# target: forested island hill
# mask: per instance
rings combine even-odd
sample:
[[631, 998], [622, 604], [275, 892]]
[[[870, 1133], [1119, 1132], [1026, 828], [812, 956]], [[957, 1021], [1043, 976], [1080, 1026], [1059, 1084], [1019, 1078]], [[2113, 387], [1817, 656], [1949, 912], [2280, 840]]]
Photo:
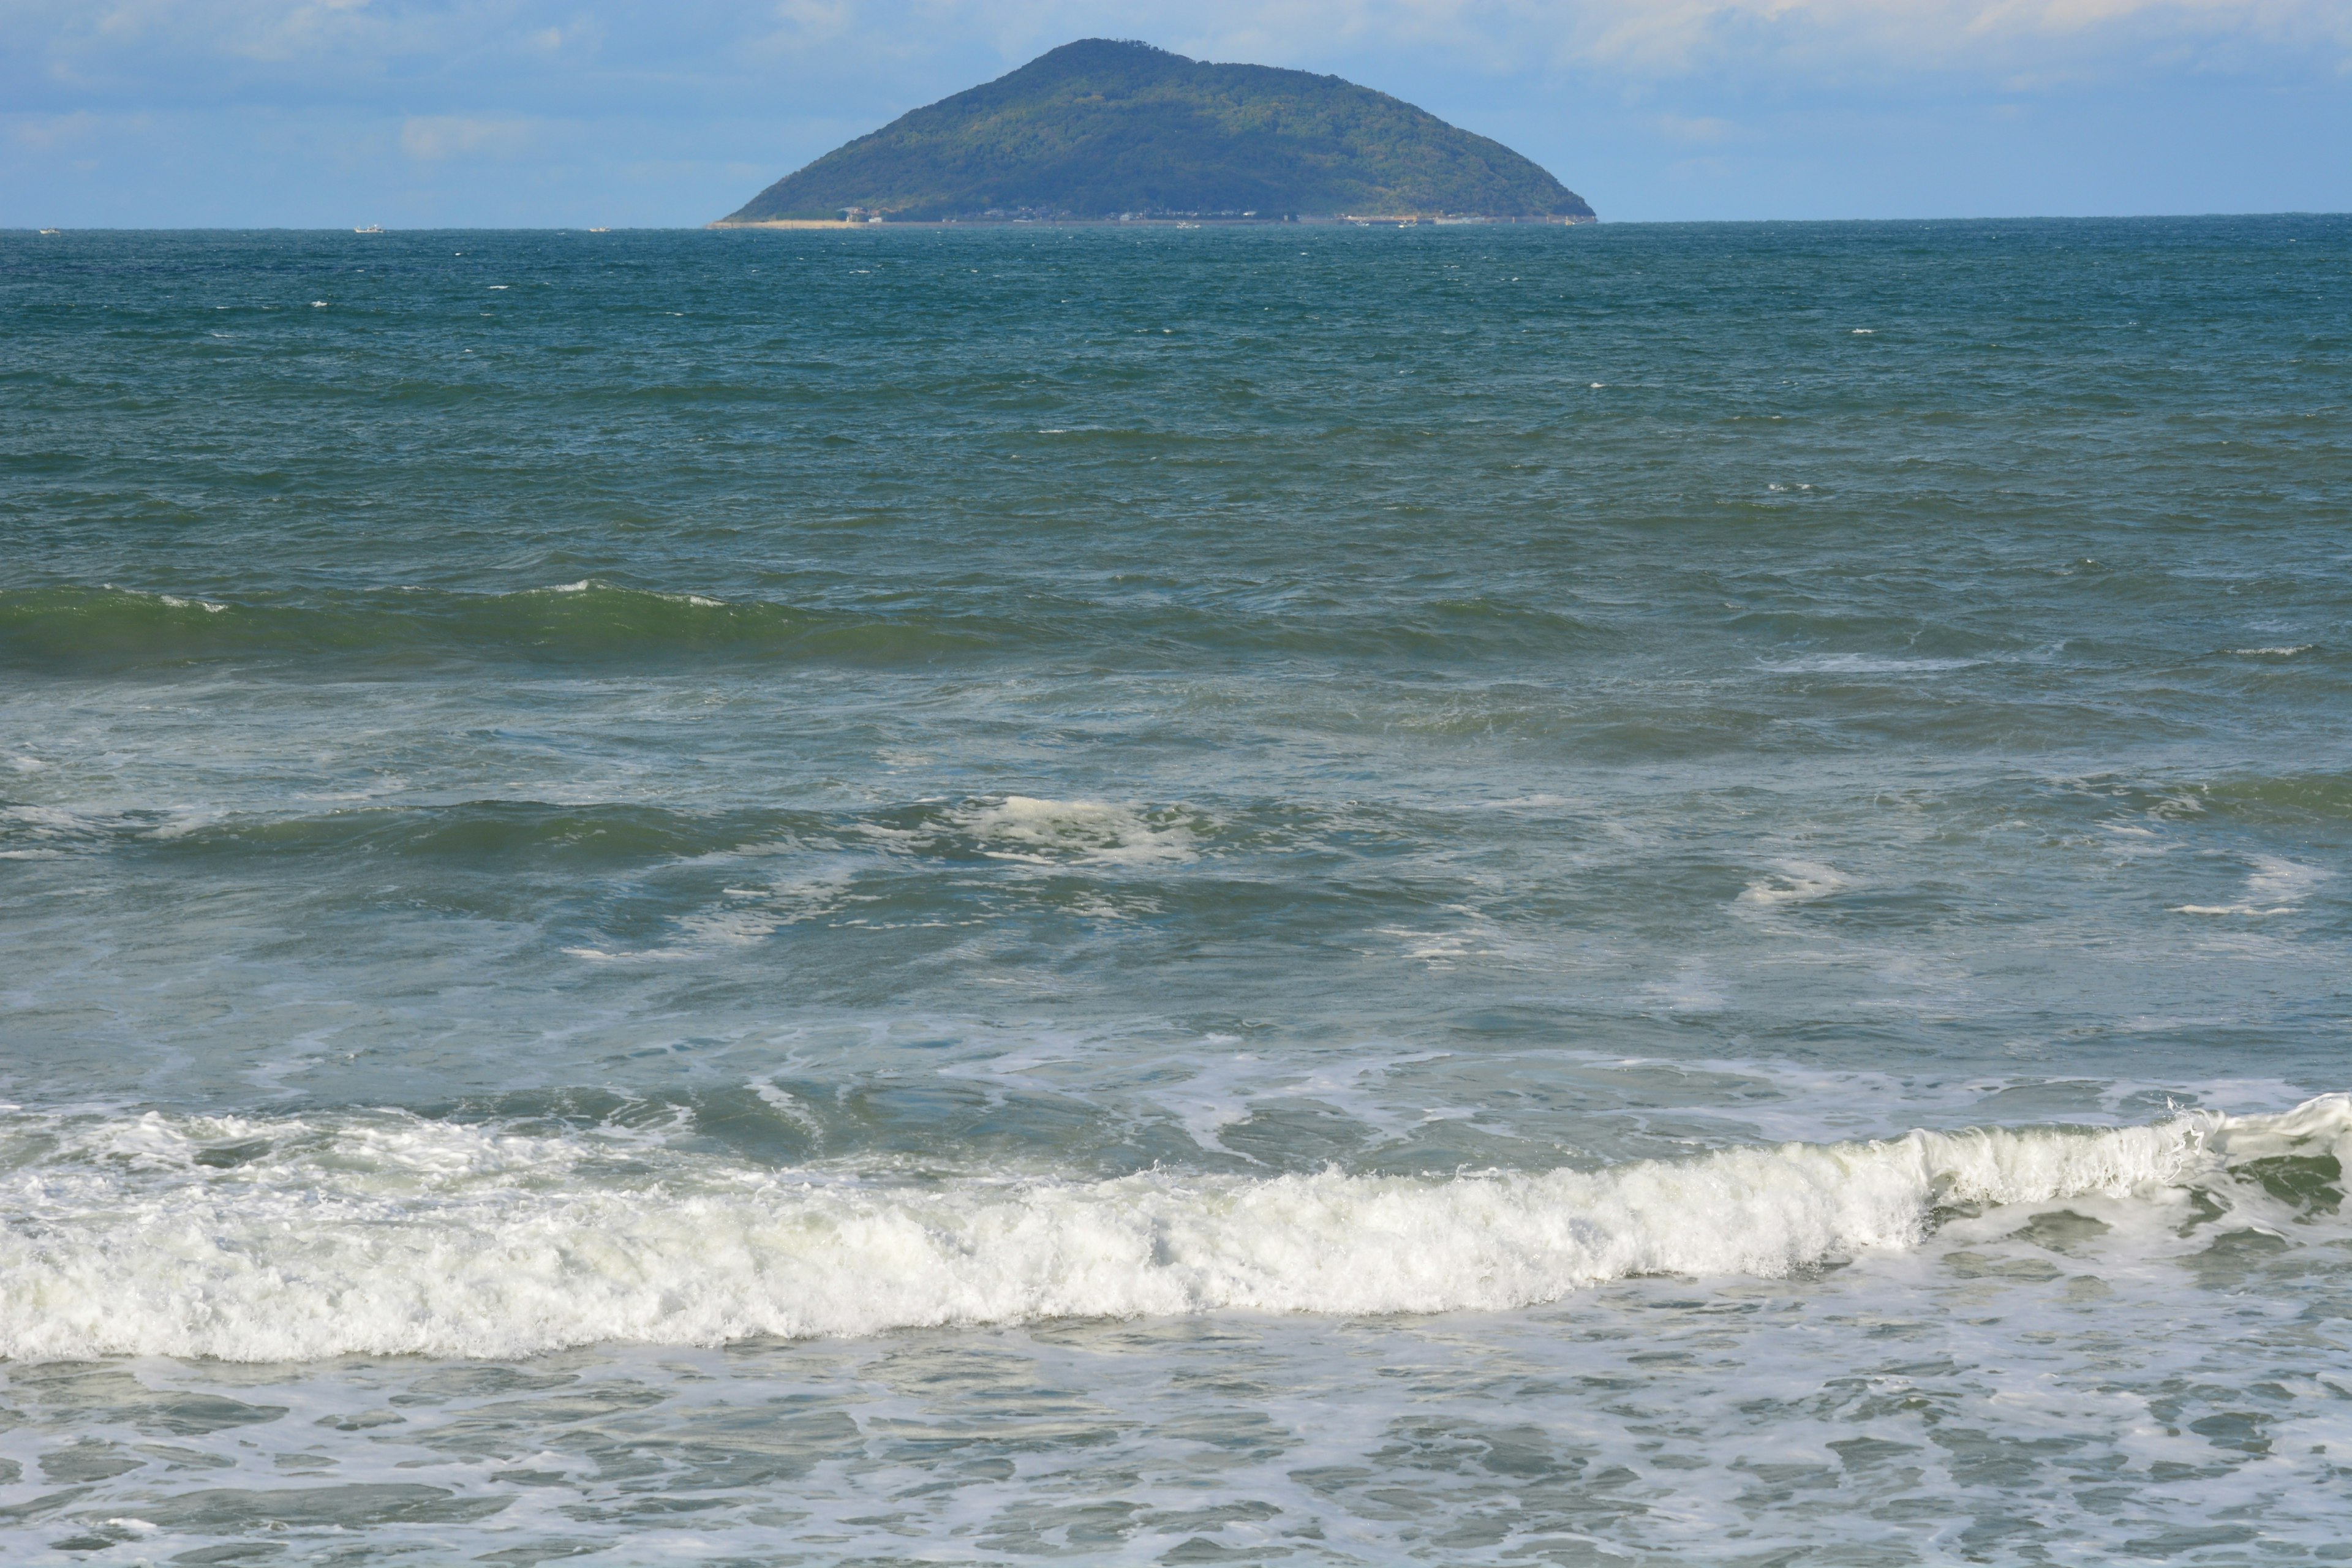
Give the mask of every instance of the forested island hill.
[[1165, 219], [1267, 221], [1281, 219], [1592, 221], [1592, 208], [1543, 168], [1501, 143], [1451, 125], [1414, 105], [1335, 77], [1260, 66], [1203, 63], [1141, 43], [1087, 39], [1059, 47], [1008, 75], [910, 112], [772, 184], [713, 227], [874, 222]]

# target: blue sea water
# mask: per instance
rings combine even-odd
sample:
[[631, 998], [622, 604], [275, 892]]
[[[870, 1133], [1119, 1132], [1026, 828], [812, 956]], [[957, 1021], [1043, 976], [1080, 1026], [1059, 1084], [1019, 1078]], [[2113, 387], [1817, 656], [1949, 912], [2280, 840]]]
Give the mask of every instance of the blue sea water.
[[2352, 218], [1361, 230], [1014, 227], [867, 232], [0, 235], [0, 1554], [32, 1563], [1891, 1564], [2352, 1561]]

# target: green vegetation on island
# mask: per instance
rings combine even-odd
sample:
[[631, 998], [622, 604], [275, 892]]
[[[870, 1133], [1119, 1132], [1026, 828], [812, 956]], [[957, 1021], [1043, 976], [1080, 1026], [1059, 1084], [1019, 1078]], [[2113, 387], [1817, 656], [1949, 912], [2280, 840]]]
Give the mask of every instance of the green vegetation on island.
[[902, 221], [1005, 218], [1441, 216], [1591, 220], [1591, 208], [1538, 165], [1497, 142], [1456, 128], [1402, 100], [1332, 77], [1259, 66], [1207, 64], [1139, 43], [1088, 39], [1060, 47], [1004, 77], [910, 112], [769, 186], [720, 225], [879, 217]]

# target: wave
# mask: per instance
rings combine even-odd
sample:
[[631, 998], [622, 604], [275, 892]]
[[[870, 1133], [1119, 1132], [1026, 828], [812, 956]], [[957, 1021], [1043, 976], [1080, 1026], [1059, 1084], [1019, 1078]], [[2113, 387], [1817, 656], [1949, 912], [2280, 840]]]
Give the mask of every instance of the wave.
[[1486, 598], [1380, 603], [1338, 597], [1204, 605], [1054, 599], [1022, 593], [1018, 615], [900, 605], [886, 612], [650, 590], [589, 580], [509, 593], [469, 594], [422, 589], [328, 593], [299, 601], [281, 595], [238, 600], [105, 587], [67, 586], [0, 592], [0, 662], [19, 665], [182, 663], [234, 658], [346, 656], [430, 661], [448, 658], [570, 661], [675, 658], [798, 658], [857, 662], [922, 662], [1062, 646], [1116, 650], [1119, 658], [1148, 658], [1181, 648], [1307, 657], [1457, 658], [1473, 648], [1552, 653], [1595, 645], [1601, 633], [1559, 612]]
[[138, 851], [185, 859], [361, 855], [472, 868], [625, 866], [742, 854], [756, 858], [791, 848], [973, 862], [994, 859], [1039, 867], [1142, 868], [1189, 861], [1218, 825], [1205, 815], [1177, 806], [1046, 799], [1011, 795], [919, 802], [848, 816], [762, 807], [688, 811], [654, 805], [483, 800], [429, 805], [361, 805], [314, 815], [185, 816], [152, 810], [83, 815], [61, 808], [0, 804], [0, 858], [53, 858], [69, 854]]
[[1088, 800], [1064, 801], [1012, 795], [966, 806], [950, 814], [948, 820], [975, 839], [988, 858], [1040, 865], [1087, 864], [1136, 866], [1192, 859], [1195, 838], [1192, 821], [1175, 811], [1145, 812], [1128, 805]]
[[502, 594], [456, 594], [425, 590], [334, 595], [314, 603], [234, 602], [115, 588], [59, 587], [0, 593], [0, 660], [22, 663], [184, 661], [272, 655], [487, 655], [565, 659], [672, 655], [774, 656], [916, 660], [988, 649], [1013, 635], [1007, 626], [972, 619], [882, 616], [583, 582]]
[[2307, 772], [2269, 776], [2228, 776], [2186, 788], [2179, 796], [2195, 808], [2226, 815], [2251, 824], [2301, 826], [2315, 822], [2339, 821], [2352, 816], [2352, 774], [2339, 772]]
[[2201, 1110], [2145, 1127], [1918, 1131], [1887, 1142], [1743, 1148], [1590, 1172], [1498, 1173], [1427, 1179], [1328, 1173], [1255, 1179], [1157, 1173], [1092, 1182], [1012, 1175], [774, 1170], [659, 1142], [469, 1126], [391, 1112], [324, 1119], [79, 1118], [17, 1112], [0, 1119], [0, 1354], [17, 1359], [151, 1354], [270, 1362], [373, 1353], [500, 1358], [598, 1342], [707, 1343], [760, 1336], [858, 1336], [898, 1328], [1242, 1310], [1354, 1314], [1509, 1309], [1552, 1301], [1600, 1282], [1643, 1275], [1782, 1277], [1877, 1249], [1916, 1246], [1953, 1205], [2035, 1204], [2097, 1194], [2153, 1199], [2189, 1184], [2266, 1188], [2313, 1213], [2333, 1210], [2352, 1146], [2352, 1097], [2332, 1094], [2281, 1115], [2232, 1118]]

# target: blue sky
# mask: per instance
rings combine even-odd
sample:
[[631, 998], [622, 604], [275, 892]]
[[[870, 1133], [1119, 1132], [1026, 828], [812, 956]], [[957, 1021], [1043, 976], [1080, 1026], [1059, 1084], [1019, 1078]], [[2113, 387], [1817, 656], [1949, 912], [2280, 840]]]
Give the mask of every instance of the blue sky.
[[1330, 71], [1395, 94], [1528, 153], [1614, 220], [2352, 210], [2352, 0], [0, 0], [0, 226], [672, 226], [707, 222], [838, 142], [1078, 37], [1139, 37], [1192, 56]]

